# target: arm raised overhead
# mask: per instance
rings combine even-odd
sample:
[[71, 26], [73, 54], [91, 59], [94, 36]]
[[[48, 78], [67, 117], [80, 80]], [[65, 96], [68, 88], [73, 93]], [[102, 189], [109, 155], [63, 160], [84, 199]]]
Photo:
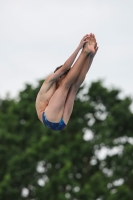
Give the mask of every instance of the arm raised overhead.
[[88, 34], [84, 36], [80, 42], [78, 46], [72, 54], [60, 68], [54, 73], [49, 76], [48, 81], [53, 82], [54, 82], [66, 72], [70, 69], [79, 52], [83, 47], [84, 45], [88, 40], [89, 35]]

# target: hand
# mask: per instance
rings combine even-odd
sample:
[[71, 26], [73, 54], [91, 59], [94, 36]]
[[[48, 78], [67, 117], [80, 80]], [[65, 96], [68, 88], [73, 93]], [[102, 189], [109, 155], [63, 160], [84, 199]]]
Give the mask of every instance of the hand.
[[87, 34], [82, 38], [81, 42], [80, 40], [79, 48], [82, 49], [85, 44], [85, 43], [89, 41], [89, 36], [91, 35]]

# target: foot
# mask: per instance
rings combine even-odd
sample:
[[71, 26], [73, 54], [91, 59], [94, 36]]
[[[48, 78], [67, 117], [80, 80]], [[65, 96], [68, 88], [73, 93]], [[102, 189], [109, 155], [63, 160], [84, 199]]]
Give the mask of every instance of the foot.
[[89, 38], [88, 36], [88, 41], [85, 45], [84, 47], [84, 51], [85, 51], [89, 54], [90, 53], [95, 54], [96, 48], [95, 48], [97, 43], [96, 42], [95, 35], [94, 34], [90, 34]]
[[95, 51], [96, 52], [90, 52], [89, 55], [91, 58], [95, 58], [94, 57], [96, 54], [98, 50], [97, 42], [94, 47]]

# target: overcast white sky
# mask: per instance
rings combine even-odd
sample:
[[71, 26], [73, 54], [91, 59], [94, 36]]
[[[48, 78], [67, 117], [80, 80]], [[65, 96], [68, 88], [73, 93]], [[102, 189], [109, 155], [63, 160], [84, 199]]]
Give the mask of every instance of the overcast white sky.
[[95, 34], [99, 45], [99, 49], [92, 66], [86, 78], [86, 82], [89, 84], [92, 80], [104, 79], [107, 86], [113, 86], [122, 89], [124, 94], [127, 94], [133, 96], [133, 47], [133, 0], [113, 0], [109, 1], [105, 0], [92, 0], [69, 0], [65, 1], [59, 0], [18, 0], [0, 0], [0, 97], [4, 97], [8, 91], [12, 96], [16, 96], [19, 91], [23, 89], [25, 83], [36, 84], [38, 80], [44, 78], [67, 59], [75, 49], [84, 35], [91, 32]]

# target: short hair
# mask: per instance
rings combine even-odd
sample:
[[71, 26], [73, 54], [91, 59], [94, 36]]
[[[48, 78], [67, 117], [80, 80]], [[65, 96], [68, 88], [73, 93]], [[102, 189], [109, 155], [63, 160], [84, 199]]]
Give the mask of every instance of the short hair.
[[57, 67], [54, 72], [54, 73], [63, 66], [62, 64], [61, 66]]

